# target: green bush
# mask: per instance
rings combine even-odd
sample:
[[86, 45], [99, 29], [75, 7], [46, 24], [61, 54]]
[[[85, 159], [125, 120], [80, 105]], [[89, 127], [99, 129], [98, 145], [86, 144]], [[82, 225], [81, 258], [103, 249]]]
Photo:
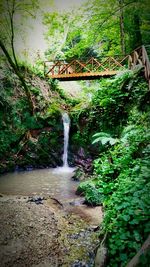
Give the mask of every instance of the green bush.
[[[88, 181], [80, 185], [84, 192], [85, 197], [95, 204], [103, 204], [105, 212], [102, 227], [102, 232], [107, 234], [106, 244], [108, 249], [108, 267], [126, 266], [127, 262], [135, 255], [142, 245], [150, 232], [150, 224], [149, 220], [150, 212], [150, 200], [149, 196], [150, 188], [150, 168], [149, 164], [150, 160], [150, 144], [149, 117], [148, 113], [139, 112], [135, 107], [130, 111], [128, 124], [122, 131], [116, 142], [111, 143], [105, 142], [113, 139], [110, 134], [101, 133], [95, 136], [99, 144], [105, 147], [105, 149], [94, 162], [94, 179]], [[147, 257], [144, 258], [143, 262], [147, 262]], [[95, 198], [95, 188], [98, 193]], [[140, 266], [144, 266], [142, 263]]]
[[105, 214], [103, 224], [103, 230], [108, 232], [108, 236], [107, 241], [107, 245], [109, 252], [109, 266], [126, 266], [127, 261], [135, 255], [148, 235], [150, 227], [149, 216], [150, 200], [149, 198], [150, 184], [149, 180], [150, 170], [141, 160], [136, 160], [133, 167], [121, 172], [117, 180], [116, 189], [112, 194], [113, 195], [107, 197], [104, 202], [105, 210]]
[[[107, 233], [107, 245], [109, 253], [109, 262], [108, 266], [126, 266], [128, 260], [134, 256], [139, 249], [149, 233], [150, 226], [149, 217], [150, 201], [149, 197], [150, 187], [150, 183], [149, 179], [150, 175], [150, 167], [149, 169], [150, 156], [149, 133], [146, 127], [136, 126], [137, 125], [124, 128], [120, 142], [113, 146], [106, 152], [104, 153], [94, 162], [96, 179], [95, 186], [101, 195], [100, 199], [103, 200], [103, 204], [105, 209], [105, 214], [103, 224], [103, 231]], [[86, 194], [88, 190], [84, 193]]]
[[94, 184], [94, 183], [90, 182], [92, 183], [86, 182], [82, 182], [78, 188], [77, 191], [78, 194], [82, 194], [85, 195], [85, 202], [90, 205], [100, 205], [102, 202], [102, 196], [101, 194]]

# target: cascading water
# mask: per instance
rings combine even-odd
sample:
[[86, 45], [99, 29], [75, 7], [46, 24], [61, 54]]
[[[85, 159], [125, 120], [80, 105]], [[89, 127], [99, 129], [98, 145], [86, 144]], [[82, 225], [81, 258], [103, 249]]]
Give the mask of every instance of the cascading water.
[[69, 167], [68, 162], [68, 154], [69, 138], [70, 123], [70, 119], [69, 116], [66, 112], [62, 114], [63, 125], [64, 129], [64, 143], [63, 160], [63, 166], [61, 167], [57, 167], [54, 171], [54, 173], [65, 173], [72, 172], [76, 169], [74, 168]]
[[64, 146], [63, 161], [63, 167], [69, 167], [68, 162], [68, 151], [69, 137], [70, 123], [70, 119], [67, 113], [65, 113], [62, 115], [64, 130]]

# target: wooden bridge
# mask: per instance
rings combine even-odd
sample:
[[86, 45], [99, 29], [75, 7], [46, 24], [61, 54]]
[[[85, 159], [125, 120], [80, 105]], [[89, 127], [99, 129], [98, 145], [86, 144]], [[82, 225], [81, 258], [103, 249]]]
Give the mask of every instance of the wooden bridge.
[[150, 87], [150, 64], [148, 56], [146, 50], [144, 46], [142, 46], [133, 51], [131, 54], [124, 57], [107, 57], [102, 59], [98, 58], [98, 59], [93, 57], [85, 61], [75, 59], [69, 62], [63, 60], [47, 61], [44, 64], [44, 70], [45, 76], [54, 79], [62, 80], [66, 81], [73, 80], [82, 80], [97, 79], [101, 77], [108, 77], [116, 74], [122, 70], [127, 69], [134, 69], [138, 65], [144, 67], [144, 73], [145, 77], [148, 81]]

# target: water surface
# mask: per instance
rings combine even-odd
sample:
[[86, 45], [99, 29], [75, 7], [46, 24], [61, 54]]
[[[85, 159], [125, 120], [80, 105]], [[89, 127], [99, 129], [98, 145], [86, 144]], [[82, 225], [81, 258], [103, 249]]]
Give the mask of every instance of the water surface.
[[17, 195], [31, 195], [54, 196], [59, 198], [60, 199], [67, 199], [74, 198], [75, 196], [75, 191], [77, 187], [78, 183], [72, 180], [71, 178], [73, 174], [73, 169], [70, 168], [69, 167], [65, 173], [65, 169], [58, 168], [54, 169], [50, 168], [52, 169], [46, 169], [27, 171], [18, 172], [10, 173], [5, 174], [0, 177], [0, 193], [4, 194]]

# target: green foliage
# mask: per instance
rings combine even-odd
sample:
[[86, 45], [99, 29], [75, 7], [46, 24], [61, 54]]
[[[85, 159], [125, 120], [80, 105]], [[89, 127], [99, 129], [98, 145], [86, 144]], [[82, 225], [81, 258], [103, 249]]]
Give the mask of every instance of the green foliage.
[[101, 142], [102, 145], [106, 145], [108, 143], [111, 145], [113, 145], [117, 143], [118, 141], [118, 139], [116, 138], [112, 138], [111, 135], [103, 132], [99, 132], [101, 133], [97, 133], [93, 135], [94, 141], [93, 139], [92, 144], [94, 144], [100, 142]]
[[[102, 151], [106, 150], [107, 146], [109, 146], [111, 141], [113, 145], [120, 142], [125, 143], [125, 140], [128, 134], [122, 131], [124, 127], [128, 122], [129, 116], [133, 117], [138, 115], [131, 114], [131, 109], [133, 113], [135, 105], [141, 110], [141, 101], [143, 102], [144, 97], [147, 93], [147, 83], [140, 78], [137, 73], [130, 71], [123, 71], [118, 75], [114, 78], [110, 79], [103, 79], [93, 84], [96, 86], [90, 91], [91, 95], [90, 101], [86, 98], [82, 100], [82, 102], [76, 105], [71, 110], [72, 129], [74, 129], [73, 134], [71, 131], [71, 144], [76, 144], [77, 147], [80, 146], [84, 147], [86, 149], [90, 149], [92, 141], [93, 143], [93, 148], [96, 153]], [[147, 99], [144, 104], [145, 109], [149, 109], [149, 103]], [[96, 136], [92, 135], [96, 132]], [[135, 118], [135, 122], [138, 120]], [[129, 133], [131, 130], [129, 127]], [[102, 145], [103, 142], [106, 145]]]
[[[149, 101], [147, 97], [148, 87], [146, 83], [135, 73], [131, 72], [124, 72], [113, 79], [100, 82], [100, 87], [97, 91], [93, 93], [92, 102], [92, 106], [96, 115], [96, 128], [95, 126], [93, 113], [88, 110], [91, 117], [93, 128], [97, 133], [93, 135], [93, 147], [99, 142], [100, 154], [94, 161], [94, 178], [85, 183], [81, 183], [79, 187], [83, 190], [85, 197], [95, 204], [102, 203], [105, 211], [102, 227], [103, 233], [107, 232], [106, 244], [108, 248], [108, 266], [112, 267], [119, 266], [126, 266], [127, 262], [135, 255], [148, 236], [150, 227], [149, 220], [150, 201], [149, 196], [150, 184], [149, 180], [150, 172], [149, 164], [150, 160], [150, 152], [149, 105]], [[95, 189], [100, 200], [95, 200]], [[144, 109], [140, 108], [145, 98]], [[102, 144], [104, 147], [103, 151], [101, 148]]]
[[34, 95], [39, 96], [40, 94], [40, 89], [37, 87], [30, 87], [30, 90]]
[[133, 257], [140, 248], [145, 239], [146, 239], [149, 232], [149, 228], [150, 226], [148, 218], [150, 214], [148, 212], [150, 205], [149, 196], [150, 184], [148, 178], [150, 174], [150, 170], [145, 165], [142, 161], [137, 160], [134, 164], [133, 169], [126, 170], [119, 175], [118, 180], [117, 188], [115, 192], [113, 192], [111, 197], [107, 197], [104, 203], [106, 211], [103, 224], [104, 230], [108, 232], [109, 235], [107, 241], [107, 245], [109, 249], [110, 262], [109, 266], [116, 266], [113, 264], [123, 264], [120, 266], [126, 266], [127, 260]]
[[98, 189], [96, 187], [93, 183], [86, 182], [82, 182], [78, 188], [77, 192], [80, 194], [84, 194], [85, 196], [85, 202], [90, 205], [100, 205], [102, 202], [102, 196]]
[[59, 103], [55, 102], [54, 102], [50, 104], [48, 108], [46, 113], [48, 117], [49, 116], [58, 116], [58, 113], [59, 115], [61, 111]]
[[[150, 41], [148, 32], [150, 31], [149, 24], [149, 5], [148, 0], [130, 1], [129, 0], [125, 1], [110, 0], [105, 1], [99, 0], [90, 0], [79, 9], [74, 9], [73, 11], [60, 14], [59, 12], [47, 13], [44, 16], [44, 23], [47, 28], [46, 39], [49, 44], [54, 43], [45, 54], [50, 59], [60, 58], [64, 59], [83, 58], [110, 55], [129, 53], [134, 49], [143, 44], [148, 45]], [[124, 50], [122, 46], [122, 42], [124, 46]], [[122, 17], [122, 25], [121, 22], [121, 15]]]
[[[42, 80], [25, 67], [22, 71], [26, 71], [26, 81], [31, 94], [35, 109], [34, 110], [35, 114], [31, 115], [28, 109], [28, 103], [24, 93], [22, 92], [19, 80], [16, 77], [5, 65], [5, 72], [1, 70], [2, 74], [0, 96], [0, 168], [0, 172], [14, 169], [16, 165], [23, 167], [30, 165], [34, 167], [43, 166], [54, 166], [61, 164], [61, 152], [62, 144], [58, 140], [62, 131], [62, 124], [60, 111], [60, 107], [63, 102], [58, 93], [52, 92], [47, 83], [47, 89], [52, 95], [51, 99], [44, 99], [41, 87], [46, 84], [45, 80], [42, 85]], [[42, 128], [46, 127], [47, 131], [43, 133]], [[57, 151], [52, 150], [54, 146]]]
[[[99, 203], [102, 201], [105, 208], [105, 214], [103, 224], [103, 231], [108, 232], [107, 245], [109, 252], [109, 262], [108, 266], [126, 266], [128, 260], [134, 256], [139, 249], [149, 233], [149, 212], [150, 204], [149, 195], [150, 185], [149, 178], [150, 172], [149, 163], [150, 157], [149, 132], [146, 127], [140, 126], [137, 121], [137, 125], [130, 125], [125, 128], [122, 134], [122, 142], [117, 143], [106, 152], [102, 153], [101, 157], [95, 160], [95, 175], [97, 178], [84, 184], [80, 184], [85, 193], [92, 195], [88, 188], [97, 188], [100, 195]], [[90, 201], [94, 200], [91, 196]]]
[[18, 64], [21, 71], [26, 75], [31, 76], [29, 77], [36, 76], [37, 76], [41, 78], [45, 78], [44, 71], [44, 59], [42, 59], [38, 57], [36, 61], [35, 59], [34, 65], [27, 61], [28, 60], [23, 60], [19, 58], [18, 60]]
[[77, 148], [81, 147], [86, 148], [87, 151], [87, 145], [89, 141], [88, 129], [82, 133], [78, 130], [74, 133], [72, 134], [71, 139], [71, 143], [76, 145]]
[[48, 82], [50, 86], [52, 91], [53, 91], [57, 90], [58, 86], [58, 80], [52, 79], [50, 79], [52, 78], [48, 79]]

